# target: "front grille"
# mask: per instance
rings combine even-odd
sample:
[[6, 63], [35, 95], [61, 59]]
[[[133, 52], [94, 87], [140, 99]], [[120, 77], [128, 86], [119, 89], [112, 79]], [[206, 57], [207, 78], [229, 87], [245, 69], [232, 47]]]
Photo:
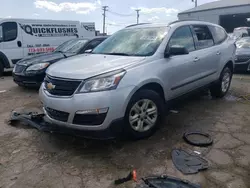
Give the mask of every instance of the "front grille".
[[104, 114], [77, 114], [75, 115], [73, 120], [73, 124], [82, 125], [101, 125], [104, 121], [106, 117], [107, 113], [102, 113]]
[[15, 65], [15, 71], [13, 72], [17, 73], [21, 73], [25, 70], [26, 66], [22, 65], [17, 65], [19, 64]]
[[64, 122], [67, 122], [69, 115], [69, 113], [53, 109], [52, 108], [46, 107], [45, 109], [49, 117], [51, 117], [53, 119]]
[[63, 80], [58, 78], [54, 78], [47, 76], [46, 76], [44, 81], [45, 83], [45, 87], [50, 94], [60, 96], [69, 96], [73, 95], [73, 94], [80, 84], [82, 82], [79, 80]]
[[250, 56], [248, 55], [241, 55], [237, 56], [236, 64], [238, 62], [245, 62], [249, 60], [250, 60]]

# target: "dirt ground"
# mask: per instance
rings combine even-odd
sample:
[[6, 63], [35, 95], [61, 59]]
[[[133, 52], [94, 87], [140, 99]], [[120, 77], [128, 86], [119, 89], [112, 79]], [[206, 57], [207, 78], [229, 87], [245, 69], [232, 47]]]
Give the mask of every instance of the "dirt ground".
[[[149, 139], [138, 141], [99, 141], [45, 133], [23, 126], [14, 127], [7, 124], [10, 111], [19, 107], [40, 107], [37, 91], [18, 87], [13, 83], [11, 75], [7, 75], [2, 80], [0, 77], [0, 188], [78, 188], [99, 188], [114, 187], [113, 182], [116, 178], [124, 177], [133, 169], [137, 170], [138, 178], [154, 174], [164, 174], [189, 180], [194, 183], [198, 183], [204, 188], [250, 188], [250, 101], [243, 99], [239, 100], [239, 96], [250, 94], [250, 75], [235, 75], [233, 81], [229, 95], [225, 99], [215, 100], [207, 96], [195, 97], [185, 100], [176, 110], [180, 113], [168, 115], [159, 130]], [[181, 148], [192, 153], [196, 151], [201, 152], [201, 156], [209, 161], [209, 168], [194, 175], [184, 175], [175, 168], [171, 160], [171, 151], [175, 148]], [[188, 131], [204, 131], [212, 135], [214, 142], [212, 146], [203, 148], [190, 146], [182, 138], [183, 132]], [[130, 188], [135, 187], [136, 182], [129, 182], [117, 187], [125, 187]]]

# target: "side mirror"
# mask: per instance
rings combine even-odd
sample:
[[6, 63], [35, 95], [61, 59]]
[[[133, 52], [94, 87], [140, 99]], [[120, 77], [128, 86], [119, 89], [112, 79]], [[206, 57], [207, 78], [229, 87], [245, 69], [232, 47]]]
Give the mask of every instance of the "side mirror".
[[85, 53], [90, 53], [94, 50], [92, 49], [88, 49], [83, 52]]
[[171, 56], [171, 55], [175, 56], [178, 55], [182, 55], [189, 54], [188, 50], [184, 47], [182, 46], [171, 46], [168, 51], [168, 52], [165, 53], [165, 56], [166, 58]]

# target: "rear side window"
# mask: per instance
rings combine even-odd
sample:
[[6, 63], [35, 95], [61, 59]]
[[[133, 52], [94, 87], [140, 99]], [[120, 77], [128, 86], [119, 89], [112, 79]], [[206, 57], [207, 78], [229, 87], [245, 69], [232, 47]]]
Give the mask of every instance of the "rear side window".
[[184, 47], [190, 52], [195, 50], [194, 41], [191, 31], [190, 27], [188, 26], [184, 26], [182, 27], [176, 29], [176, 30], [171, 37], [171, 39], [169, 41], [168, 48], [170, 48], [172, 46], [182, 46]]
[[210, 31], [211, 30], [214, 40], [215, 44], [219, 44], [226, 40], [227, 36], [227, 34], [224, 29], [221, 28], [216, 26], [209, 26]]
[[199, 25], [195, 25], [194, 24], [193, 29], [195, 35], [196, 41], [196, 48], [198, 49], [202, 49], [210, 47], [214, 45], [214, 43], [212, 35], [210, 31], [207, 26]]
[[17, 37], [17, 23], [15, 22], [6, 22], [2, 24], [3, 36], [3, 41], [7, 42], [8, 41], [12, 41], [16, 39]]

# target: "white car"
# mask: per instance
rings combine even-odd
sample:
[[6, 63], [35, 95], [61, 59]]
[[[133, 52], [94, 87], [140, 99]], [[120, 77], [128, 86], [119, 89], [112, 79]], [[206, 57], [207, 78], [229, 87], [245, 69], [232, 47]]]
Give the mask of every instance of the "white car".
[[20, 60], [25, 57], [30, 56], [37, 54], [49, 52], [53, 52], [55, 48], [64, 42], [70, 39], [77, 38], [86, 38], [91, 37], [92, 39], [95, 35], [95, 28], [94, 23], [81, 23], [78, 21], [71, 21], [49, 20], [40, 20], [22, 19], [7, 18], [3, 19], [0, 19], [0, 77], [3, 73], [4, 69], [9, 68], [13, 68], [16, 63]]

